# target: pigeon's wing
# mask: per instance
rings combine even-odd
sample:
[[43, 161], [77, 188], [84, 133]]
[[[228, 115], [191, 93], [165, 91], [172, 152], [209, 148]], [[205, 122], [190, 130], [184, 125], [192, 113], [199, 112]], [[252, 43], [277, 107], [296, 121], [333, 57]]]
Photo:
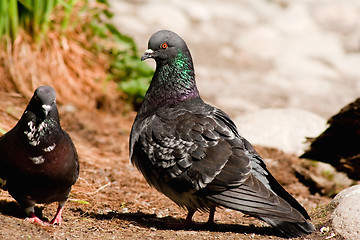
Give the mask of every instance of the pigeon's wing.
[[[158, 183], [153, 178], [159, 178], [166, 182], [170, 183], [180, 192], [191, 191], [197, 191], [208, 186], [209, 183], [213, 183], [212, 188], [213, 191], [219, 191], [224, 190], [223, 186], [229, 185], [238, 185], [245, 181], [250, 173], [250, 165], [249, 160], [241, 149], [243, 146], [242, 142], [226, 124], [222, 119], [218, 119], [213, 115], [208, 115], [199, 110], [197, 114], [190, 110], [169, 108], [139, 122], [135, 122], [132, 132], [130, 144], [131, 152], [131, 161], [142, 172], [149, 183], [157, 187]], [[225, 167], [227, 173], [222, 173]], [[221, 189], [216, 189], [218, 185]]]
[[[216, 109], [213, 115], [218, 119], [222, 119], [225, 124], [232, 130], [240, 141], [240, 143], [235, 151], [242, 151], [249, 160], [245, 160], [246, 162], [249, 161], [251, 168], [250, 172], [242, 183], [238, 185], [232, 185], [226, 184], [226, 181], [220, 182], [220, 187], [217, 185], [220, 179], [227, 175], [232, 175], [231, 169], [234, 161], [240, 161], [239, 154], [232, 156], [223, 168], [221, 172], [202, 192], [209, 199], [222, 206], [241, 211], [248, 214], [259, 218], [276, 227], [287, 236], [292, 237], [312, 233], [315, 229], [312, 224], [308, 221], [309, 217], [305, 209], [280, 185], [267, 169], [265, 164], [259, 155], [248, 141], [239, 135], [234, 124], [226, 114], [220, 110]], [[215, 183], [217, 189], [227, 189], [217, 192], [212, 191]], [[245, 161], [243, 156], [241, 161]], [[229, 180], [229, 177], [224, 178]]]
[[24, 166], [19, 166], [19, 161], [15, 161], [15, 156], [23, 160], [24, 159], [25, 161], [29, 157], [25, 155], [23, 150], [24, 146], [22, 145], [20, 140], [21, 136], [17, 136], [18, 128], [16, 125], [15, 127], [3, 135], [0, 139], [0, 178], [7, 179], [8, 179], [8, 175], [12, 173], [12, 169], [19, 167], [23, 167]]
[[69, 163], [69, 168], [67, 172], [68, 176], [68, 179], [67, 179], [71, 185], [74, 185], [76, 182], [78, 178], [80, 169], [79, 163], [79, 159], [77, 151], [73, 141], [72, 140], [69, 134], [65, 131], [63, 131], [64, 137], [66, 142], [67, 140], [68, 144], [68, 149], [67, 160]]
[[[290, 219], [297, 220], [309, 217], [306, 211], [275, 179], [267, 169], [265, 163], [253, 147], [247, 140], [240, 136], [236, 129], [235, 125], [223, 111], [216, 109], [214, 115], [217, 119], [221, 119], [236, 136], [236, 140], [232, 142], [237, 144], [232, 149], [233, 153], [223, 168], [220, 174], [218, 174], [212, 182], [208, 184], [205, 193], [211, 193], [208, 197], [221, 205], [248, 213], [252, 215], [277, 217], [280, 219]], [[232, 185], [227, 181], [221, 180], [234, 178], [235, 173], [231, 171], [233, 167], [238, 162], [248, 162], [251, 170], [241, 182], [237, 185]], [[214, 189], [221, 189], [221, 191], [210, 192]]]

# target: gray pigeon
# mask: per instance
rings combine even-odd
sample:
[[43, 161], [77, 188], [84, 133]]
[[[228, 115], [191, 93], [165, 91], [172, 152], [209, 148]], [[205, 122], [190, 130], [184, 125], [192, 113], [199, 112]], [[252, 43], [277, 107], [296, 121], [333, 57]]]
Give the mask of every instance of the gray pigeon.
[[281, 231], [286, 236], [291, 237], [302, 236], [310, 233], [315, 230], [305, 209], [288, 193], [281, 186], [268, 171], [262, 159], [247, 140], [240, 136], [235, 125], [228, 115], [219, 109], [204, 103], [200, 96], [196, 85], [192, 57], [183, 39], [173, 32], [164, 30], [154, 33], [148, 43], [148, 49], [140, 60], [151, 58], [156, 60], [156, 70], [149, 88], [133, 124], [130, 139], [130, 160], [144, 176], [147, 182], [180, 206], [188, 209], [188, 214], [183, 226], [190, 226], [192, 217], [197, 210], [210, 212], [208, 223], [214, 223], [214, 213], [216, 207], [224, 207], [237, 210], [260, 219]]
[[61, 215], [73, 184], [75, 184], [79, 174], [79, 169], [78, 156], [74, 145], [70, 137], [61, 127], [58, 113], [56, 105], [56, 95], [54, 89], [48, 86], [41, 86], [35, 90], [34, 94], [17, 125], [0, 138], [0, 186], [4, 189], [8, 190], [11, 195], [25, 210], [25, 212], [28, 216], [27, 220], [33, 222], [44, 224], [48, 224], [40, 219], [35, 215], [34, 207], [36, 203], [42, 203], [49, 204], [53, 202], [58, 202], [58, 209], [56, 214], [50, 224], [60, 224], [62, 219]]

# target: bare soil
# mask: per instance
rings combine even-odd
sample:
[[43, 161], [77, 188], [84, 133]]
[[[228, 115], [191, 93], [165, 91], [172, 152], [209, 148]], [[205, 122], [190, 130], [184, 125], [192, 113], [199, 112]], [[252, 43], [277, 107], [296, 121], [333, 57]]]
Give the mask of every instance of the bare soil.
[[[66, 106], [59, 106], [61, 122], [64, 129], [68, 131], [75, 143], [79, 154], [81, 170], [79, 179], [73, 188], [68, 202], [63, 213], [63, 221], [61, 226], [43, 226], [24, 221], [25, 215], [11, 196], [5, 191], [0, 190], [0, 239], [282, 239], [278, 233], [261, 221], [232, 210], [218, 209], [215, 216], [217, 226], [210, 228], [203, 224], [207, 219], [207, 213], [196, 213], [194, 219], [196, 223], [193, 228], [184, 230], [174, 230], [170, 224], [182, 222], [186, 216], [186, 212], [164, 196], [148, 186], [141, 174], [129, 163], [128, 154], [128, 138], [130, 133], [131, 125], [136, 113], [128, 106], [120, 101], [109, 109], [92, 110]], [[332, 209], [328, 204], [332, 199], [316, 194], [312, 196], [307, 187], [296, 178], [294, 167], [303, 161], [294, 156], [284, 153], [276, 149], [272, 149], [256, 146], [260, 154], [265, 160], [270, 170], [275, 177], [309, 212], [318, 231], [306, 237], [306, 239], [342, 239], [333, 233], [329, 218]], [[23, 98], [15, 94], [0, 92], [0, 128], [7, 131], [13, 127], [21, 115], [27, 103]], [[51, 219], [55, 213], [57, 205], [53, 204], [46, 206], [39, 205], [37, 209], [39, 215], [46, 219]]]

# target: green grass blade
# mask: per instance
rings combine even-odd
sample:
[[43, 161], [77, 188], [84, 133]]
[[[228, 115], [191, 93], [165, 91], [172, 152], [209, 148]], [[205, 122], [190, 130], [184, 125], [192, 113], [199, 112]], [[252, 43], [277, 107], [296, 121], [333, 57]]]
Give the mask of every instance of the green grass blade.
[[41, 0], [34, 0], [33, 17], [33, 26], [35, 34], [39, 33], [40, 27], [41, 22], [44, 10], [44, 7], [45, 1]]
[[10, 28], [10, 32], [12, 40], [14, 41], [17, 35], [18, 31], [18, 26], [19, 22], [18, 13], [17, 0], [10, 0], [9, 5], [9, 12]]
[[4, 1], [2, 1], [0, 5], [0, 38], [2, 38], [6, 33], [6, 26], [8, 23], [8, 15], [7, 17], [8, 5], [6, 0]]
[[58, 4], [60, 4], [64, 7], [65, 11], [65, 14], [63, 19], [61, 23], [61, 29], [63, 30], [67, 29], [70, 21], [70, 17], [75, 5], [77, 2], [77, 0], [70, 0], [66, 2], [63, 0], [58, 0]]
[[20, 2], [27, 10], [32, 11], [33, 11], [33, 7], [32, 0], [18, 0], [18, 2]]
[[50, 23], [50, 19], [51, 13], [56, 3], [56, 0], [49, 0], [46, 2], [46, 6], [44, 6], [45, 8], [43, 9], [41, 23], [39, 27], [41, 29], [39, 34], [39, 38], [42, 38], [44, 34], [48, 31]]

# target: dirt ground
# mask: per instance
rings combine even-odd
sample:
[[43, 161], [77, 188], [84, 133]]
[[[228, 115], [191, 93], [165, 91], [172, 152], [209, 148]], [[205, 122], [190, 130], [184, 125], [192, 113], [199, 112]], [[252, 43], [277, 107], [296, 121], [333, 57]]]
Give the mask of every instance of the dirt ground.
[[[179, 223], [185, 218], [186, 212], [154, 189], [150, 188], [138, 171], [129, 163], [128, 154], [128, 139], [132, 122], [136, 114], [130, 107], [119, 102], [111, 111], [101, 110], [77, 109], [70, 106], [59, 106], [60, 117], [63, 128], [68, 131], [75, 143], [80, 157], [80, 177], [72, 190], [71, 195], [63, 213], [63, 221], [61, 226], [42, 226], [24, 221], [24, 214], [17, 204], [6, 191], [0, 191], [0, 239], [282, 239], [274, 229], [268, 227], [265, 223], [236, 211], [224, 209], [218, 209], [215, 216], [217, 226], [210, 229], [202, 224], [207, 220], [207, 213], [195, 213], [196, 224], [193, 228], [185, 230], [176, 230], [170, 227], [172, 223]], [[257, 150], [265, 160], [270, 170], [278, 180], [309, 212], [318, 231], [301, 239], [342, 239], [335, 235], [331, 227], [329, 219], [331, 209], [328, 205], [331, 199], [317, 194], [311, 195], [307, 187], [296, 178], [294, 168], [301, 161], [296, 156], [285, 154], [278, 150], [256, 146]], [[27, 103], [24, 99], [17, 95], [1, 92], [0, 97], [0, 128], [7, 131], [12, 128], [22, 113]], [[58, 205], [54, 204], [37, 208], [39, 215], [46, 219], [52, 219]]]

